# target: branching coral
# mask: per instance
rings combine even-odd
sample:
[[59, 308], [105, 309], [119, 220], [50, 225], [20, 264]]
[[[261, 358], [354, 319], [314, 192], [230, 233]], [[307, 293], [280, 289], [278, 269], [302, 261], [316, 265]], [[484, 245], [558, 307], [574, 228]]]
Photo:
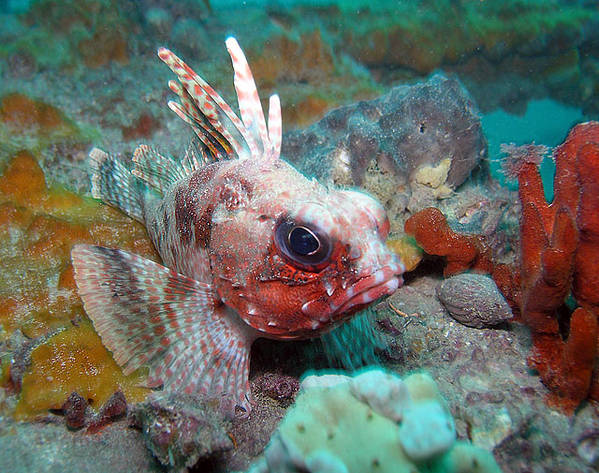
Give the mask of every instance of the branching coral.
[[[571, 411], [590, 395], [598, 399], [597, 379], [591, 380], [596, 361], [599, 309], [599, 276], [597, 272], [599, 265], [599, 122], [590, 122], [574, 126], [563, 144], [555, 150], [556, 171], [554, 183], [555, 197], [551, 205], [545, 201], [541, 178], [537, 168], [538, 154], [533, 149], [517, 158], [521, 165], [514, 167], [518, 178], [522, 213], [520, 228], [522, 250], [520, 266], [522, 298], [520, 304], [522, 319], [531, 329], [533, 337], [533, 349], [528, 363], [539, 371], [543, 381], [552, 391], [551, 402]], [[558, 311], [571, 291], [579, 306], [573, 313], [569, 321], [569, 333], [564, 340], [560, 334]]]
[[[524, 147], [506, 146], [504, 151], [509, 153], [505, 173], [518, 178], [522, 214], [520, 223], [521, 255], [519, 268], [493, 264], [489, 251], [479, 237], [457, 234], [450, 229], [443, 215], [436, 209], [426, 209], [411, 217], [406, 223], [406, 232], [414, 236], [427, 253], [447, 257], [446, 275], [469, 269], [490, 273], [507, 300], [520, 311], [522, 321], [532, 330], [533, 346], [528, 365], [538, 371], [544, 384], [551, 390], [549, 402], [571, 413], [586, 398], [599, 400], [599, 366], [597, 359], [599, 304], [599, 181], [599, 122], [587, 122], [574, 127], [563, 144], [555, 150], [556, 173], [554, 182], [555, 198], [551, 204], [546, 202], [538, 164], [547, 150], [543, 147], [528, 145]], [[571, 293], [579, 307], [565, 317], [561, 316], [566, 299]]]

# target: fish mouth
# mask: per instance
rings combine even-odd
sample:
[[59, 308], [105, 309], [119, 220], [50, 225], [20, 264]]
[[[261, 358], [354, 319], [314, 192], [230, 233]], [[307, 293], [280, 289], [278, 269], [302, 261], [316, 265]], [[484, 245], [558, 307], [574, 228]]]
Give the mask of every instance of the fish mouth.
[[386, 295], [392, 294], [403, 282], [401, 275], [403, 272], [403, 265], [394, 263], [383, 267], [363, 277], [346, 289], [342, 291], [337, 291], [329, 298], [325, 301], [318, 299], [305, 303], [302, 307], [302, 312], [312, 318], [324, 323], [332, 319], [335, 315], [344, 314], [355, 311]]
[[388, 266], [374, 272], [370, 275], [363, 278], [343, 292], [342, 295], [346, 300], [337, 308], [333, 311], [332, 315], [344, 313], [357, 306], [364, 306], [386, 295], [390, 295], [398, 289], [403, 282], [403, 278], [399, 275], [400, 271]]

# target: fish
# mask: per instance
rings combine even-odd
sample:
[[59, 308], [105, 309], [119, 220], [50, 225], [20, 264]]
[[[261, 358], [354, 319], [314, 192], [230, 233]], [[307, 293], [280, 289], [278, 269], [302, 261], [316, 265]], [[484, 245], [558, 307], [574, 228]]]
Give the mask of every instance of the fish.
[[306, 177], [281, 158], [282, 124], [280, 98], [275, 94], [270, 97], [267, 122], [248, 62], [237, 41], [232, 36], [224, 42], [232, 61], [240, 118], [219, 94], [174, 53], [161, 47], [157, 54], [179, 79], [168, 84], [179, 100], [168, 102], [169, 107], [194, 131], [196, 142], [178, 160], [144, 144], [137, 147], [129, 163], [96, 147], [89, 152], [91, 196], [119, 209], [144, 224], [163, 265], [119, 249], [86, 244], [74, 245], [71, 255], [78, 292], [97, 333], [125, 374], [147, 367], [146, 387], [217, 398], [224, 411], [234, 416], [250, 415], [252, 404], [249, 380], [250, 346], [259, 337], [288, 341], [312, 338], [327, 333], [379, 298], [393, 293], [403, 282], [404, 263], [384, 244], [391, 227], [382, 204], [360, 190], [329, 187]]

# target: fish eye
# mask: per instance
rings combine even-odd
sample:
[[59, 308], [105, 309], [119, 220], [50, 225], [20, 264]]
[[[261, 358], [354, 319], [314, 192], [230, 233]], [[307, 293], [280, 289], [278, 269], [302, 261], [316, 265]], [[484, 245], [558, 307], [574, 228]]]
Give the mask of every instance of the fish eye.
[[308, 256], [316, 254], [321, 245], [318, 238], [309, 228], [302, 226], [294, 226], [289, 232], [287, 238], [288, 247], [297, 254], [304, 256]]
[[322, 269], [322, 265], [327, 263], [330, 257], [332, 247], [328, 236], [313, 225], [286, 220], [282, 220], [277, 226], [275, 232], [275, 244], [282, 256], [292, 265], [304, 270], [315, 272]]

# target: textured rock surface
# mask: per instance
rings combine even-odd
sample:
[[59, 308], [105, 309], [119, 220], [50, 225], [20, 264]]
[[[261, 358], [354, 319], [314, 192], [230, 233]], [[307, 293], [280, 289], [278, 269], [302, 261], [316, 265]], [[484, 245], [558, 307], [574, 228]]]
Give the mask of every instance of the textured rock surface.
[[69, 432], [63, 425], [22, 423], [15, 423], [7, 419], [0, 419], [0, 472], [21, 473], [33, 472], [44, 473], [86, 472], [91, 473], [116, 472], [129, 473], [159, 473], [164, 471], [157, 462], [147, 452], [139, 432], [129, 429], [122, 423], [107, 427], [96, 435], [87, 435], [80, 432]]
[[388, 93], [374, 100], [360, 102], [331, 111], [321, 120], [304, 130], [287, 133], [283, 143], [283, 155], [307, 174], [340, 184], [363, 185], [368, 178], [366, 172], [373, 160], [381, 172], [389, 172], [395, 175], [398, 183], [405, 182], [416, 169], [426, 165], [432, 166], [439, 165], [445, 158], [450, 158], [451, 164], [446, 180], [449, 186], [455, 187], [463, 183], [486, 152], [486, 144], [476, 107], [465, 90], [457, 80], [439, 75], [434, 75], [426, 81], [415, 85], [395, 87]]
[[405, 208], [410, 194], [411, 181], [417, 181], [417, 186], [424, 186], [431, 195], [438, 191], [441, 198], [465, 181], [473, 170], [486, 155], [487, 147], [476, 107], [465, 90], [457, 80], [434, 74], [427, 81], [413, 85], [396, 87], [386, 94], [372, 101], [364, 101], [331, 111], [323, 119], [304, 130], [288, 132], [283, 139], [283, 156], [307, 175], [339, 185], [360, 186], [381, 200], [388, 210]]
[[233, 442], [226, 432], [227, 425], [218, 411], [218, 403], [211, 404], [191, 396], [180, 394], [168, 394], [158, 393], [147, 401], [136, 406], [131, 413], [132, 421], [135, 426], [141, 428], [147, 446], [161, 464], [176, 470], [192, 466], [201, 458], [205, 458], [232, 448]]
[[493, 279], [485, 275], [470, 273], [464, 273], [447, 278], [440, 283], [437, 289], [437, 296], [452, 316], [459, 322], [470, 327], [481, 328], [497, 325], [508, 320], [512, 317], [512, 312], [505, 299], [498, 289]]

